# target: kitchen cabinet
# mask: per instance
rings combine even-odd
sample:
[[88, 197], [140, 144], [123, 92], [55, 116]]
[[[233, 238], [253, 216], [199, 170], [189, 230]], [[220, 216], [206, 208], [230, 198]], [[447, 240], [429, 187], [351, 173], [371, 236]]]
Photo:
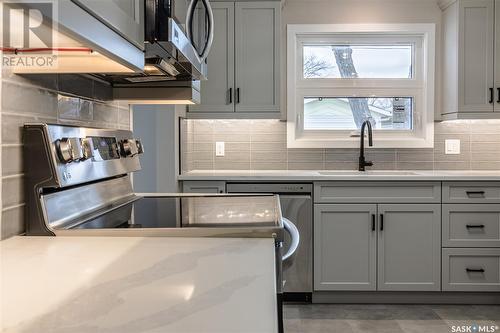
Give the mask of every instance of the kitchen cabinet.
[[467, 119], [500, 118], [500, 40], [495, 37], [495, 31], [500, 34], [500, 0], [447, 0], [440, 2], [444, 12], [443, 15], [444, 47], [443, 54], [443, 119]]
[[314, 289], [323, 291], [330, 290], [376, 290], [376, 252], [377, 234], [375, 226], [375, 219], [377, 212], [376, 204], [367, 204], [363, 205], [353, 204], [340, 205], [336, 204], [319, 204], [314, 207]]
[[376, 182], [338, 181], [336, 182], [318, 182], [314, 183], [315, 212], [314, 267], [316, 291], [338, 290], [421, 291], [440, 291], [441, 280], [441, 182]]
[[377, 289], [389, 291], [440, 291], [441, 263], [440, 257], [441, 245], [441, 210], [439, 204], [379, 204], [378, 209], [379, 218], [378, 229], [378, 277]]
[[244, 2], [212, 2], [214, 17], [215, 35], [212, 50], [207, 59], [208, 71], [208, 80], [201, 83], [201, 104], [194, 106], [189, 106], [189, 117], [242, 117], [251, 116], [280, 117], [280, 71], [279, 67], [280, 49], [280, 2], [274, 1], [256, 1]]
[[137, 46], [142, 49], [144, 48], [144, 0], [110, 0], [106, 1], [98, 0], [70, 0], [84, 9], [89, 12], [95, 17], [113, 29], [129, 41], [133, 43]]
[[315, 291], [336, 290], [369, 290], [392, 291], [440, 291], [440, 254], [441, 248], [440, 204], [368, 204], [364, 205], [352, 204], [315, 204], [314, 255]]

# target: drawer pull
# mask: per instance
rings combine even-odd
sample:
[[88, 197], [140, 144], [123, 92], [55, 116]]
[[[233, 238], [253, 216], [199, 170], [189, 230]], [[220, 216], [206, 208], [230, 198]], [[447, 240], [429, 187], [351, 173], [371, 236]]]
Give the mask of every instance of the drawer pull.
[[466, 227], [468, 229], [484, 229], [485, 226], [482, 224], [470, 225], [472, 224], [467, 224]]
[[484, 273], [485, 271], [485, 270], [481, 268], [479, 269], [466, 268], [466, 272], [470, 273], [474, 272], [475, 273]]
[[371, 230], [374, 231], [375, 231], [376, 225], [376, 218], [375, 214], [372, 214]]
[[484, 198], [485, 196], [485, 191], [466, 191], [467, 196], [473, 198]]

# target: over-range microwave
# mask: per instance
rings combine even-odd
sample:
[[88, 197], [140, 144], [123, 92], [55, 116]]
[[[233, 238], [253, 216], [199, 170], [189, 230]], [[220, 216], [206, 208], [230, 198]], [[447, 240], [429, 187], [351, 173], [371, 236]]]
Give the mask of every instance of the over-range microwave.
[[202, 80], [207, 78], [207, 67], [206, 60], [212, 44], [214, 32], [213, 15], [209, 0], [144, 0], [145, 38], [145, 65], [142, 73], [99, 75], [116, 86], [123, 84], [174, 81], [183, 81]]

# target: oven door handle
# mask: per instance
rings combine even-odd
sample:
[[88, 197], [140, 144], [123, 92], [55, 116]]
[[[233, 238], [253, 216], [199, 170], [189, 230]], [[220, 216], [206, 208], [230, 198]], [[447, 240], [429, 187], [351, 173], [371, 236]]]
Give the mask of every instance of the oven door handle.
[[299, 245], [300, 241], [300, 235], [298, 230], [296, 226], [289, 220], [285, 218], [282, 218], [285, 231], [288, 232], [291, 238], [291, 243], [289, 248], [287, 252], [283, 255], [282, 260], [285, 261], [292, 257], [296, 251]]
[[189, 38], [192, 43], [193, 39], [193, 33], [192, 26], [196, 8], [196, 4], [200, 1], [202, 2], [206, 10], [207, 18], [207, 27], [208, 33], [205, 40], [205, 44], [201, 53], [198, 53], [201, 62], [205, 61], [211, 49], [213, 43], [214, 33], [214, 23], [213, 10], [210, 4], [209, 0], [191, 0], [188, 8], [186, 22], [186, 31]]

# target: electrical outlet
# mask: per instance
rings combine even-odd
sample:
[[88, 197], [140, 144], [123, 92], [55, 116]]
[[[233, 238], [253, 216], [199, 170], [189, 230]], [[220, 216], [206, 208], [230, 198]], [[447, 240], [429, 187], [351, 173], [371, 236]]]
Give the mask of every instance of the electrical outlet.
[[225, 156], [225, 143], [223, 142], [216, 142], [216, 151], [215, 153], [217, 157], [221, 157]]
[[449, 139], [445, 140], [445, 154], [460, 154], [460, 140], [456, 139]]

